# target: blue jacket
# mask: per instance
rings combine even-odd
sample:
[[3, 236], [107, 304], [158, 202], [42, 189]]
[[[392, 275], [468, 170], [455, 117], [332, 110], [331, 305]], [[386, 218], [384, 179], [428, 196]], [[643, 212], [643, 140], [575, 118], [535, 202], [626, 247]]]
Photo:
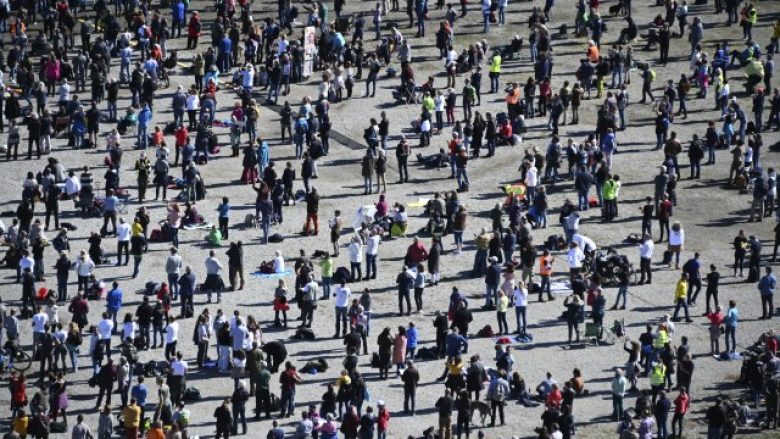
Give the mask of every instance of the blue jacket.
[[152, 119], [152, 112], [147, 105], [139, 112], [138, 116], [138, 120], [139, 126], [144, 127], [148, 126], [149, 123]]
[[179, 282], [180, 289], [179, 291], [182, 296], [190, 296], [194, 294], [195, 286], [195, 275], [191, 273], [187, 273], [180, 277]]
[[499, 285], [501, 276], [501, 265], [497, 264], [491, 264], [487, 269], [485, 279], [485, 283], [488, 285], [495, 286]]
[[416, 327], [411, 327], [407, 329], [407, 348], [416, 348], [418, 343], [418, 332]]
[[758, 284], [758, 289], [761, 293], [762, 296], [772, 296], [776, 287], [777, 281], [774, 275], [770, 273], [761, 278]]
[[119, 288], [115, 288], [111, 290], [107, 293], [106, 300], [107, 308], [112, 311], [117, 311], [121, 308], [123, 299], [123, 291]]
[[227, 54], [231, 53], [232, 49], [232, 40], [230, 40], [230, 38], [226, 36], [227, 37], [223, 38], [221, 42], [220, 41], [219, 49], [222, 54]]
[[172, 13], [173, 21], [178, 22], [183, 22], [185, 17], [185, 6], [183, 2], [176, 2], [172, 7]]
[[468, 342], [466, 338], [459, 334], [451, 333], [446, 336], [445, 341], [446, 349], [448, 357], [455, 357], [461, 353], [461, 347], [468, 349]]
[[258, 161], [262, 166], [266, 166], [269, 164], [270, 158], [269, 146], [267, 142], [263, 141], [261, 145], [259, 152], [259, 156]]

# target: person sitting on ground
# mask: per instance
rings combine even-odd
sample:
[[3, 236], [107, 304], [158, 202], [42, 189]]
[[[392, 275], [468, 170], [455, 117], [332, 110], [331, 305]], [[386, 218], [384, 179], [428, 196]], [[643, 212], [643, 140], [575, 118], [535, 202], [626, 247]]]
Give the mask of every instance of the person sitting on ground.
[[589, 390], [585, 388], [585, 381], [579, 368], [575, 368], [573, 371], [573, 377], [569, 381], [577, 396], [580, 396], [589, 394]]
[[222, 234], [218, 228], [213, 224], [209, 233], [206, 238], [206, 240], [211, 246], [220, 247], [222, 244], [222, 238], [223, 240]]

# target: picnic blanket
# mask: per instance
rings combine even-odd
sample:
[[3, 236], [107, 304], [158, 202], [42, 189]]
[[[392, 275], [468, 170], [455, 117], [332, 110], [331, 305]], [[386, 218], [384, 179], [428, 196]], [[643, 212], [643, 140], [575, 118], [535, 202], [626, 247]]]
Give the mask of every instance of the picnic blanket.
[[521, 344], [529, 343], [533, 343], [533, 336], [529, 334], [524, 334], [516, 336], [512, 335], [506, 335], [491, 337], [495, 344], [514, 344], [523, 343]]
[[213, 223], [207, 222], [202, 222], [202, 223], [186, 225], [182, 227], [185, 230], [212, 229]]
[[293, 271], [288, 269], [280, 273], [262, 273], [258, 271], [251, 273], [251, 276], [263, 279], [279, 279], [284, 278], [294, 273]]
[[567, 294], [572, 290], [571, 285], [569, 280], [551, 282], [550, 287], [551, 293], [556, 294]]
[[427, 205], [430, 200], [431, 199], [425, 198], [418, 198], [418, 200], [413, 202], [407, 203], [408, 208], [409, 207], [413, 207], [417, 208], [422, 207], [428, 206]]

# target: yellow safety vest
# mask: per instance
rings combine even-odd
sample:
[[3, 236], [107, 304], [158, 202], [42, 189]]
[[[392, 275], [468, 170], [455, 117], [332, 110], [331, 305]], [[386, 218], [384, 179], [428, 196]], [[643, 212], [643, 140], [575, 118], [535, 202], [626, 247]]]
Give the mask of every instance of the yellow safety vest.
[[667, 331], [659, 331], [657, 336], [654, 340], [653, 344], [654, 348], [658, 349], [662, 349], [665, 345], [665, 344], [669, 342], [669, 337]]
[[651, 369], [650, 382], [652, 386], [663, 386], [664, 384], [666, 367], [662, 364], [659, 364]]
[[500, 56], [501, 55], [494, 55], [491, 61], [490, 70], [489, 68], [490, 73], [500, 73], [501, 69], [501, 64], [502, 60]]

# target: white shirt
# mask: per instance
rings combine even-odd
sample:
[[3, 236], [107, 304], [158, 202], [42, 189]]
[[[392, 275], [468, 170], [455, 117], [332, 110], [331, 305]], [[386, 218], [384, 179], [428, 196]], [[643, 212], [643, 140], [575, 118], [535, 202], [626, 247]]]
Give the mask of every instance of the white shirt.
[[654, 248], [654, 244], [652, 240], [653, 239], [649, 239], [639, 246], [639, 250], [640, 258], [648, 258], [648, 259], [652, 258]]
[[45, 326], [49, 320], [47, 313], [39, 312], [32, 317], [33, 328], [33, 332], [37, 332], [40, 333], [45, 331]]
[[583, 251], [578, 247], [574, 247], [569, 250], [567, 254], [567, 261], [570, 268], [580, 268], [585, 257]]
[[349, 303], [351, 294], [351, 290], [346, 287], [337, 287], [336, 290], [336, 294], [335, 307], [341, 307], [345, 308], [349, 306]]
[[514, 289], [513, 298], [515, 307], [522, 307], [527, 306], [528, 293], [526, 289], [516, 286]]
[[26, 268], [29, 268], [32, 274], [33, 270], [35, 263], [32, 257], [31, 256], [27, 256], [20, 259], [19, 266], [22, 272], [24, 272]]
[[349, 244], [350, 262], [353, 263], [362, 263], [362, 243], [354, 241]]
[[595, 250], [598, 248], [593, 240], [584, 235], [578, 234], [574, 234], [572, 237], [572, 242], [577, 243], [580, 249], [585, 250], [591, 250], [589, 251]]
[[110, 340], [114, 326], [112, 319], [104, 319], [98, 322], [97, 327], [98, 335], [101, 340]]
[[123, 333], [122, 335], [124, 341], [128, 338], [135, 338], [135, 335], [138, 328], [136, 323], [131, 321], [123, 324]]
[[171, 363], [171, 371], [172, 375], [177, 376], [184, 376], [188, 370], [188, 365], [185, 360], [178, 361], [180, 360], [176, 360]]
[[168, 344], [176, 342], [178, 338], [179, 327], [177, 322], [173, 322], [168, 324], [166, 328], [166, 344]]
[[434, 99], [434, 111], [437, 112], [443, 112], [445, 109], [446, 100], [443, 96], [437, 95]]
[[280, 257], [276, 257], [273, 259], [274, 263], [274, 267], [275, 273], [281, 273], [285, 271], [284, 261], [283, 257], [279, 256]]
[[122, 242], [126, 242], [130, 240], [131, 232], [131, 226], [127, 223], [120, 223], [117, 228], [117, 237], [118, 241]]
[[535, 166], [531, 166], [526, 172], [525, 183], [527, 187], [536, 187], [537, 185], [537, 170]]
[[200, 101], [199, 97], [195, 94], [189, 94], [186, 100], [186, 106], [188, 111], [192, 111], [197, 110], [200, 108]]
[[378, 248], [381, 238], [379, 235], [372, 235], [367, 238], [366, 243], [365, 249], [366, 249], [365, 253], [368, 255], [378, 255]]
[[88, 256], [85, 260], [78, 260], [76, 269], [78, 276], [84, 277], [88, 277], [92, 272], [95, 267], [94, 263]]
[[671, 230], [669, 236], [669, 245], [677, 245], [681, 246], [684, 244], [685, 238], [684, 230], [682, 228], [678, 231]]
[[80, 192], [81, 186], [79, 179], [76, 175], [72, 177], [68, 177], [65, 181], [65, 191], [68, 196], [71, 196]]

